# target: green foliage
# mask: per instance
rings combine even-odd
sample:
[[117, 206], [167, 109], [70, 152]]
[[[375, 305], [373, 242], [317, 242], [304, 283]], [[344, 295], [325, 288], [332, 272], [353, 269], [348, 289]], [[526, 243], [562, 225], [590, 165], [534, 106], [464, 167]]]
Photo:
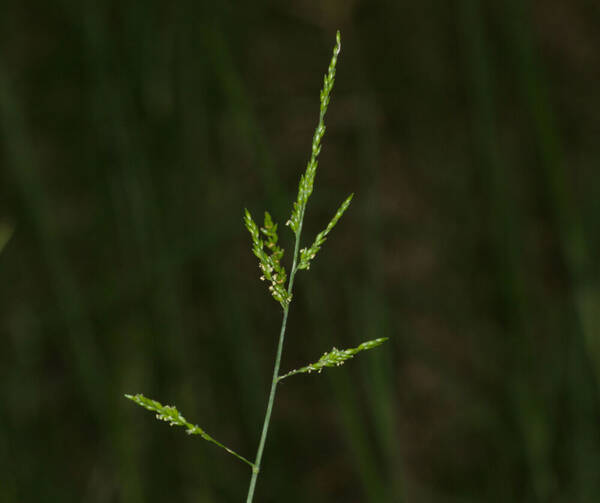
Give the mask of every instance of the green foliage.
[[374, 348], [384, 343], [389, 338], [379, 338], [372, 340], [363, 342], [358, 347], [341, 350], [334, 347], [330, 352], [324, 353], [318, 361], [298, 369], [291, 371], [286, 374], [279, 377], [280, 381], [292, 375], [303, 373], [311, 373], [315, 371], [319, 373], [326, 367], [338, 367], [344, 364], [346, 360], [352, 359], [357, 353]]
[[200, 435], [203, 439], [212, 443], [222, 448], [242, 461], [254, 468], [254, 464], [214, 439], [201, 428], [197, 425], [192, 424], [187, 421], [183, 415], [179, 412], [175, 406], [167, 406], [163, 405], [157, 401], [148, 398], [141, 394], [132, 395], [126, 394], [124, 396], [144, 408], [156, 413], [155, 417], [159, 420], [167, 422], [171, 426], [182, 426], [186, 428], [186, 433], [190, 435]]

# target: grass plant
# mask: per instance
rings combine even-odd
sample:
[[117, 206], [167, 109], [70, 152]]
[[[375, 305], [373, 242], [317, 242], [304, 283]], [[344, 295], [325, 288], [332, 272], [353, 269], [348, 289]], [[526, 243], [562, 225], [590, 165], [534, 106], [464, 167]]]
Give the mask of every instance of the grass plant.
[[278, 226], [269, 213], [265, 212], [263, 227], [258, 226], [249, 211], [245, 210], [244, 223], [251, 236], [252, 251], [258, 259], [262, 280], [268, 283], [268, 290], [281, 307], [283, 314], [279, 335], [269, 396], [257, 451], [253, 462], [222, 444], [197, 425], [191, 423], [173, 406], [166, 406], [141, 394], [125, 396], [139, 405], [155, 413], [157, 419], [167, 422], [172, 426], [183, 426], [189, 435], [198, 435], [205, 440], [220, 447], [251, 468], [251, 475], [246, 502], [252, 503], [258, 478], [260, 471], [278, 385], [281, 380], [302, 373], [321, 372], [324, 368], [340, 366], [360, 352], [377, 347], [388, 339], [379, 338], [361, 343], [357, 347], [341, 350], [334, 347], [331, 351], [324, 353], [318, 361], [280, 375], [280, 367], [290, 306], [293, 299], [293, 287], [296, 273], [301, 270], [309, 270], [312, 262], [324, 244], [328, 236], [350, 205], [353, 195], [349, 195], [340, 206], [324, 230], [320, 232], [309, 246], [300, 249], [302, 231], [307, 204], [313, 190], [322, 140], [325, 132], [325, 116], [328, 108], [335, 79], [337, 61], [341, 46], [340, 35], [337, 31], [336, 42], [320, 95], [320, 110], [318, 124], [313, 137], [310, 157], [306, 170], [300, 179], [298, 192], [290, 217], [286, 223], [293, 233], [295, 238], [291, 268], [288, 274], [282, 262], [285, 250], [279, 246]]

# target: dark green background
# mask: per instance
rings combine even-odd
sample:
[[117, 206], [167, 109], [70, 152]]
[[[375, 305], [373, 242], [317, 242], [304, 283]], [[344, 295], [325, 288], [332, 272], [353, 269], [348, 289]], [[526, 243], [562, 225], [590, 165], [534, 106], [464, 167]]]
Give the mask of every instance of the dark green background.
[[[298, 276], [282, 370], [312, 361], [331, 346], [347, 347], [369, 338], [390, 337], [388, 344], [320, 376], [297, 376], [281, 385], [257, 491], [257, 502], [427, 502], [600, 502], [600, 294], [598, 252], [600, 244], [600, 4], [596, 1], [359, 1], [232, 2], [84, 1], [27, 2], [4, 0], [0, 20], [0, 231], [15, 230], [0, 256], [0, 502], [244, 502], [250, 470], [217, 448], [160, 423], [121, 396], [138, 392], [179, 407], [185, 416], [248, 458], [254, 455], [262, 422], [281, 313], [262, 282], [241, 217], [246, 206], [258, 219], [265, 208], [282, 224], [288, 218], [318, 116], [318, 95], [338, 27], [342, 33], [342, 48], [315, 190], [306, 216], [305, 241], [322, 229], [346, 194], [356, 192], [355, 200], [309, 271]], [[288, 260], [292, 242], [288, 229], [282, 232]]]

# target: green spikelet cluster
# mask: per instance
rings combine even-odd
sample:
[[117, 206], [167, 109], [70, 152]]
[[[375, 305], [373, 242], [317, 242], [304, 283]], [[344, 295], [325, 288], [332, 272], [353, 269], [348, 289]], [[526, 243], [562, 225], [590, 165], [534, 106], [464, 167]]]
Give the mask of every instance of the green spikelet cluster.
[[205, 440], [210, 442], [222, 448], [237, 458], [254, 468], [254, 464], [248, 460], [214, 439], [198, 426], [188, 422], [183, 415], [179, 412], [175, 406], [166, 406], [157, 401], [148, 398], [141, 394], [131, 395], [127, 394], [124, 396], [137, 404], [151, 411], [156, 413], [156, 419], [167, 422], [171, 426], [182, 426], [186, 428], [186, 432], [190, 435], [199, 435]]
[[167, 422], [171, 426], [185, 426], [187, 434], [198, 434], [207, 440], [211, 439], [202, 429], [195, 425], [190, 424], [178, 411], [175, 406], [166, 406], [154, 400], [148, 398], [141, 394], [137, 394], [135, 395], [124, 395], [129, 399], [141, 406], [156, 413], [156, 419]]
[[284, 375], [279, 377], [280, 381], [290, 376], [301, 373], [311, 373], [315, 371], [320, 373], [325, 367], [338, 367], [344, 364], [348, 360], [353, 358], [355, 354], [367, 350], [372, 349], [384, 343], [389, 338], [379, 338], [361, 343], [358, 347], [341, 350], [334, 347], [330, 352], [324, 353], [318, 361], [296, 370], [291, 371]]
[[336, 213], [325, 229], [317, 235], [314, 242], [308, 249], [306, 248], [300, 250], [300, 261], [297, 269], [310, 269], [310, 261], [315, 258], [317, 253], [326, 240], [327, 236], [347, 209], [348, 208], [353, 197], [351, 193], [338, 209]]
[[[272, 219], [269, 213], [265, 211], [264, 225], [260, 230], [247, 209], [245, 210], [244, 221], [245, 225], [251, 235], [253, 245], [252, 250], [254, 254], [259, 260], [259, 267], [262, 273], [261, 280], [266, 280], [270, 282], [269, 289], [274, 299], [278, 301], [284, 309], [288, 306], [291, 300], [291, 295], [286, 289], [287, 275], [285, 269], [281, 264], [281, 260], [283, 256], [284, 250], [277, 245], [278, 240], [277, 231], [277, 224], [273, 223]], [[266, 240], [261, 239], [260, 233], [263, 234]], [[269, 255], [265, 250], [265, 246], [270, 253]]]
[[301, 176], [297, 198], [293, 205], [293, 210], [289, 220], [286, 222], [297, 236], [300, 233], [302, 224], [303, 217], [307, 202], [313, 190], [314, 181], [318, 164], [318, 159], [321, 149], [321, 141], [326, 130], [324, 122], [325, 117], [330, 100], [330, 96], [335, 80], [337, 59], [341, 49], [341, 42], [339, 30], [336, 35], [336, 44], [333, 50], [333, 55], [327, 72], [324, 77], [323, 87], [320, 93], [320, 111], [318, 124], [313, 136], [311, 154], [305, 173]]

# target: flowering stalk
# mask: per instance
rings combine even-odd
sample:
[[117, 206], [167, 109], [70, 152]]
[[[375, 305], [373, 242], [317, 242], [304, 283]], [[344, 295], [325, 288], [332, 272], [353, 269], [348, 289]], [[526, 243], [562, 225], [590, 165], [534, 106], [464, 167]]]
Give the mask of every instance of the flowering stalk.
[[337, 60], [341, 46], [339, 30], [336, 35], [336, 43], [320, 96], [320, 108], [319, 121], [313, 137], [311, 155], [305, 173], [301, 176], [296, 200], [293, 204], [292, 214], [286, 224], [294, 232], [295, 240], [291, 271], [288, 278], [285, 268], [281, 263], [285, 251], [278, 244], [277, 226], [269, 213], [265, 211], [264, 224], [260, 228], [254, 221], [249, 211], [245, 210], [244, 223], [251, 236], [253, 253], [258, 258], [262, 281], [268, 281], [270, 294], [282, 306], [283, 314], [268, 401], [255, 461], [250, 461], [216, 440], [197, 425], [191, 423], [173, 406], [165, 406], [140, 394], [125, 396], [137, 404], [155, 413], [157, 418], [167, 422], [172, 426], [183, 426], [189, 435], [196, 435], [220, 447], [251, 467], [252, 472], [246, 502], [252, 503], [263, 456], [278, 384], [281, 380], [296, 374], [316, 371], [320, 372], [323, 368], [339, 366], [359, 352], [374, 348], [388, 339], [383, 338], [365, 342], [355, 348], [340, 350], [335, 348], [321, 357], [319, 361], [283, 375], [279, 374], [286, 329], [295, 276], [299, 270], [307, 270], [326, 240], [328, 235], [348, 208], [352, 199], [353, 195], [347, 197], [324, 230], [318, 234], [310, 247], [300, 249], [300, 241], [307, 202], [312, 193], [325, 126], [324, 121], [334, 83]]

